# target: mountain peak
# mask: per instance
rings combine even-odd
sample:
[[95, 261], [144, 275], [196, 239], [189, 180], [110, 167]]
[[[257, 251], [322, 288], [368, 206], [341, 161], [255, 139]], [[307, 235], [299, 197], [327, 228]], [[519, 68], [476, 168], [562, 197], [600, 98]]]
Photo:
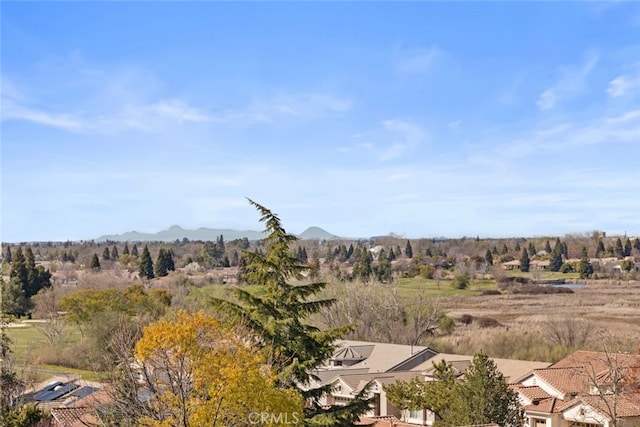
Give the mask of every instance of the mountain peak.
[[297, 237], [304, 240], [329, 240], [338, 238], [338, 236], [332, 234], [321, 228], [316, 226], [313, 226], [308, 228], [302, 233]]

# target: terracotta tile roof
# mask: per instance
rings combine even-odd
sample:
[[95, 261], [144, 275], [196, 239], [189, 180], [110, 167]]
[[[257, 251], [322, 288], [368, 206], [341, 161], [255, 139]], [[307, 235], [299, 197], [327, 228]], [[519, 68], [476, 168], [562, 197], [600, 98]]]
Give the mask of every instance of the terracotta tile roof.
[[[558, 408], [560, 413], [579, 404], [585, 404], [597, 410], [603, 415], [608, 417], [609, 411], [614, 405], [614, 395], [581, 395], [564, 404]], [[640, 416], [640, 393], [633, 393], [629, 394], [619, 395], [615, 404], [616, 412], [618, 417], [636, 417]]]
[[583, 367], [550, 367], [552, 368], [537, 369], [533, 371], [535, 375], [551, 386], [563, 395], [584, 393], [588, 393], [589, 389], [589, 379], [582, 368]]
[[577, 351], [552, 365], [552, 367], [562, 368], [567, 367], [588, 367], [598, 373], [608, 369], [611, 363], [621, 367], [640, 366], [640, 355], [636, 354], [615, 353], [611, 353], [588, 351]]
[[533, 412], [550, 413], [558, 412], [558, 408], [565, 402], [561, 400], [553, 397], [548, 398], [537, 401], [534, 404], [525, 406], [524, 410]]
[[83, 415], [92, 410], [91, 408], [81, 407], [61, 407], [57, 408], [51, 408], [51, 414], [54, 419], [59, 427], [71, 427], [75, 425], [80, 420]]
[[77, 400], [70, 405], [72, 407], [86, 407], [97, 408], [104, 405], [112, 402], [113, 398], [109, 389], [106, 387]]
[[521, 394], [529, 400], [533, 402], [552, 397], [552, 396], [540, 387], [536, 386], [515, 386], [511, 389]]

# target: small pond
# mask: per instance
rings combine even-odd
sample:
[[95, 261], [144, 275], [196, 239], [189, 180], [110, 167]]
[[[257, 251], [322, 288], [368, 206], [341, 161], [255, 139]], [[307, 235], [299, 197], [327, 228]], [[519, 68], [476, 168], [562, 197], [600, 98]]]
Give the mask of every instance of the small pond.
[[566, 284], [550, 284], [550, 286], [556, 287], [560, 287], [572, 289], [580, 289], [586, 287], [586, 285], [585, 284], [575, 283], [577, 284], [568, 283]]

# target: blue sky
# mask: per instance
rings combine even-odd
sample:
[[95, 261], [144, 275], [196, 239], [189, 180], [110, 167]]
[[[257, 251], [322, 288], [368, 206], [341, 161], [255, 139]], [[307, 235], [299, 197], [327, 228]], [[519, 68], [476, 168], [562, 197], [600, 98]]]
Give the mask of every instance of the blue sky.
[[411, 238], [441, 236], [499, 237], [557, 235], [602, 230], [612, 234], [640, 235], [640, 2], [190, 2], [1, 2], [1, 95], [2, 241], [79, 240], [133, 230], [155, 233], [170, 226], [260, 229], [257, 214], [244, 197], [250, 197], [278, 213], [288, 231], [298, 233], [317, 225], [336, 235], [361, 237], [393, 233]]

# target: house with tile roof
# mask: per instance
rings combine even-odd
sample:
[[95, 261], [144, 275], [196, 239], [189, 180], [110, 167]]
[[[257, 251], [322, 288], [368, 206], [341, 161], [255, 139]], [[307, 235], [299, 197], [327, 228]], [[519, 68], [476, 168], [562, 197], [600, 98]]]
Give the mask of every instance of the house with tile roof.
[[[365, 416], [369, 423], [364, 425], [404, 425], [423, 425], [432, 426], [436, 421], [435, 414], [425, 409], [418, 409], [401, 411], [388, 401], [384, 386], [401, 381], [410, 381], [415, 378], [425, 382], [434, 380], [433, 375], [434, 363], [445, 361], [453, 366], [458, 376], [463, 376], [474, 356], [440, 353], [428, 348], [419, 348], [399, 345], [353, 341], [343, 341], [331, 359], [327, 362], [326, 367], [318, 376], [324, 378], [324, 384], [330, 384], [334, 390], [326, 398], [326, 405], [337, 405], [347, 403], [366, 388], [369, 396], [373, 399], [373, 406]], [[545, 362], [536, 362], [505, 359], [493, 359], [498, 369], [509, 382], [518, 381], [535, 369], [550, 366]]]
[[578, 351], [547, 368], [535, 369], [517, 385], [512, 388], [517, 391], [525, 412], [526, 423], [528, 427], [620, 427], [640, 424], [640, 355], [582, 351]]

